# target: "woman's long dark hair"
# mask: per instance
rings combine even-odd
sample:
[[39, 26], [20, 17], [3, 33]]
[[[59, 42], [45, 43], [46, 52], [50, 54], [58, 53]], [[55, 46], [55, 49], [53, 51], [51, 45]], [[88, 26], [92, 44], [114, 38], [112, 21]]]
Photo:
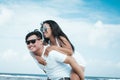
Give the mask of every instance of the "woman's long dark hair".
[[[57, 38], [63, 42], [63, 44], [65, 43], [61, 40], [60, 36], [61, 36], [67, 39], [71, 46], [73, 51], [74, 51], [74, 47], [66, 35], [55, 21], [51, 20], [47, 20], [45, 21], [41, 24], [41, 28], [43, 28], [43, 24], [47, 23], [47, 25], [48, 23], [52, 31], [53, 36]], [[49, 39], [44, 37], [44, 41], [47, 43], [49, 43]]]

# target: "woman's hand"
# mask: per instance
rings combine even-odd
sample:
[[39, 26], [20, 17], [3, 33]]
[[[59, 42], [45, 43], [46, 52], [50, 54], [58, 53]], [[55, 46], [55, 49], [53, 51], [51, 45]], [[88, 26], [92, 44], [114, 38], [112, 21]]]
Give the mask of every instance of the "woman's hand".
[[40, 64], [45, 65], [47, 64], [45, 60], [41, 57], [39, 56], [35, 56], [37, 60]]
[[44, 55], [47, 56], [48, 56], [49, 52], [52, 50], [56, 50], [56, 46], [50, 46], [46, 48]]

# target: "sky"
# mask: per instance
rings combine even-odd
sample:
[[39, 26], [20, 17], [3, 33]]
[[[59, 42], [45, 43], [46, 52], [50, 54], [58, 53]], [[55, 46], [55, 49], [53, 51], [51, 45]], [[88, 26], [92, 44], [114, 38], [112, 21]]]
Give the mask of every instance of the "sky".
[[57, 22], [68, 37], [75, 47], [76, 51], [79, 51], [82, 55], [87, 63], [85, 72], [85, 76], [98, 76], [119, 77], [120, 75], [120, 43], [120, 36], [119, 38], [120, 32], [120, 1], [118, 0], [0, 0], [0, 46], [1, 44], [0, 51], [0, 73], [17, 73], [38, 74], [44, 74], [42, 70], [39, 68], [30, 55], [26, 45], [25, 42], [25, 35], [29, 32], [40, 28], [40, 23], [45, 20], [53, 20]]

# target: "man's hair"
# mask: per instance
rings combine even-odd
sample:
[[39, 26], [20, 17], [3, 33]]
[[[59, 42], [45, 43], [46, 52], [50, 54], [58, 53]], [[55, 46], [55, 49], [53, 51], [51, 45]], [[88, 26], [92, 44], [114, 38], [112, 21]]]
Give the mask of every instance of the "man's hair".
[[36, 29], [33, 31], [28, 33], [25, 38], [25, 41], [27, 41], [28, 37], [33, 36], [31, 35], [35, 35], [40, 39], [42, 39], [42, 35], [41, 32]]

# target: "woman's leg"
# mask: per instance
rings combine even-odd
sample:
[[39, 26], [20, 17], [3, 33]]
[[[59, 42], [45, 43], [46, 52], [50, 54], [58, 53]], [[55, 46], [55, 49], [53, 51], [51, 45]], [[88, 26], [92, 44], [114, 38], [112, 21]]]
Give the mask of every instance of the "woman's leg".
[[77, 63], [73, 57], [69, 56], [68, 55], [64, 62], [65, 63], [70, 64], [70, 65], [75, 72], [79, 75], [80, 79], [80, 80], [84, 80], [84, 72], [82, 66], [81, 66]]
[[80, 79], [79, 75], [72, 70], [71, 73], [70, 80], [80, 80]]

